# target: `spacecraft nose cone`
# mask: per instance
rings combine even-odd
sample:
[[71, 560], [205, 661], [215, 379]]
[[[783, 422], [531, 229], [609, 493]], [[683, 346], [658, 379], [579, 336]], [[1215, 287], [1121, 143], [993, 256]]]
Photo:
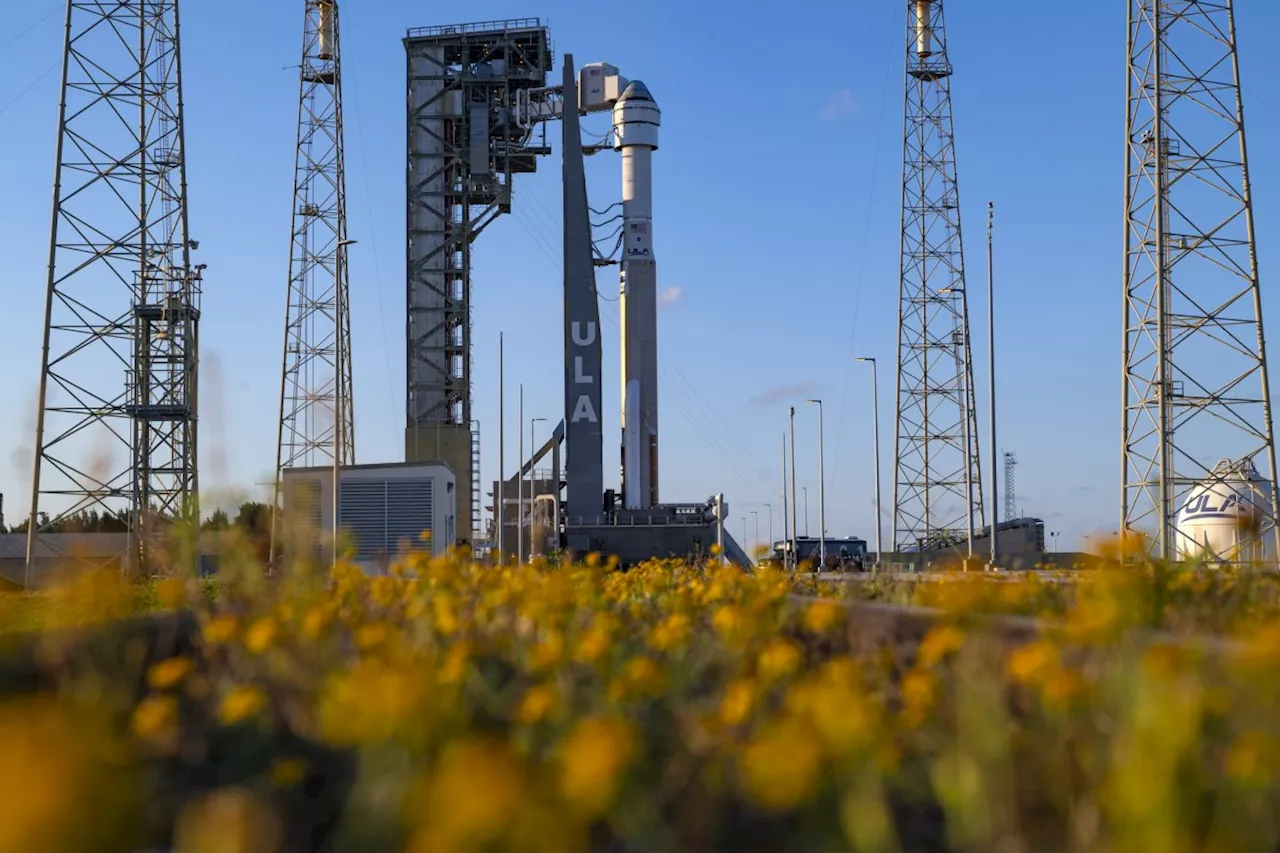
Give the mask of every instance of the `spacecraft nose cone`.
[[636, 80], [630, 82], [619, 98], [619, 102], [624, 101], [629, 99], [653, 101], [654, 100], [646, 86], [642, 81]]

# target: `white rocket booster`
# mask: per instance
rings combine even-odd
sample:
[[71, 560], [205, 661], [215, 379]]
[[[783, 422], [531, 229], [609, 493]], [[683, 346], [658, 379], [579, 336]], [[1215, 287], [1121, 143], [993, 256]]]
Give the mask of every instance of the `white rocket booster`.
[[613, 106], [614, 147], [621, 151], [622, 169], [623, 240], [621, 257], [620, 302], [622, 333], [622, 487], [624, 506], [629, 509], [646, 509], [658, 503], [658, 406], [656, 257], [653, 246], [652, 221], [652, 154], [658, 147], [660, 109], [641, 81], [631, 81]]

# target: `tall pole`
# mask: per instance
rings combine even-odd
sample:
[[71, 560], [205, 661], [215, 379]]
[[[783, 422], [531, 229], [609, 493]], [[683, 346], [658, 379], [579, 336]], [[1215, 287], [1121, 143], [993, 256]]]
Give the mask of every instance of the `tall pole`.
[[[758, 551], [759, 541], [759, 516], [758, 511], [751, 511], [751, 515], [753, 516], [755, 533], [753, 543], [753, 552]], [[755, 557], [754, 553], [750, 555], [754, 561]]]
[[[787, 452], [787, 440], [786, 433], [782, 434], [782, 493], [783, 507], [784, 543], [791, 544], [789, 513], [789, 502], [787, 490], [788, 473]], [[790, 564], [790, 558], [787, 553], [786, 547], [783, 549], [783, 564], [785, 570]]]
[[998, 533], [999, 517], [997, 463], [997, 431], [995, 330], [993, 244], [994, 222], [994, 202], [988, 202], [987, 250], [988, 284], [987, 291], [990, 404], [989, 417], [990, 497], [990, 569], [996, 569], [998, 560]]
[[809, 399], [808, 403], [817, 405], [819, 412], [819, 449], [820, 471], [820, 558], [821, 570], [825, 571], [827, 567], [826, 554], [825, 497], [824, 417], [823, 404], [821, 399]]
[[798, 528], [796, 515], [797, 511], [795, 449], [795, 406], [789, 406], [791, 466], [792, 544], [793, 567], [799, 569], [798, 541]]
[[499, 342], [499, 390], [498, 413], [499, 425], [498, 430], [499, 468], [498, 487], [495, 495], [496, 511], [498, 564], [505, 564], [505, 449], [504, 445], [505, 427], [504, 405], [505, 401], [504, 380], [504, 335], [500, 331]]
[[765, 502], [765, 505], [769, 513], [768, 523], [769, 549], [772, 552], [774, 542], [773, 535], [772, 519], [773, 517], [773, 504]]
[[881, 563], [883, 551], [882, 538], [880, 451], [878, 405], [878, 386], [877, 365], [875, 357], [858, 357], [857, 361], [870, 363], [873, 376], [873, 449], [874, 459], [876, 534], [877, 566]]
[[530, 557], [533, 557], [533, 535], [534, 527], [533, 523], [534, 507], [536, 499], [534, 486], [535, 480], [533, 460], [536, 454], [535, 431], [535, 423], [547, 420], [544, 418], [531, 418], [529, 423], [530, 429], [530, 453], [529, 476], [529, 513]]
[[518, 510], [515, 528], [517, 535], [517, 564], [524, 565], [524, 549], [523, 526], [524, 509], [523, 466], [523, 383], [520, 383], [518, 413], [519, 461], [517, 471]]
[[804, 533], [805, 537], [809, 537], [809, 516], [807, 498], [807, 486], [802, 488], [804, 500], [804, 521], [805, 519]]

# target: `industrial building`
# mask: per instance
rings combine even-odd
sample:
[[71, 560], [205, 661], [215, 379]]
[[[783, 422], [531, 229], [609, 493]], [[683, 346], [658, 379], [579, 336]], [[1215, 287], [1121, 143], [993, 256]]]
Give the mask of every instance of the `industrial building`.
[[352, 561], [371, 572], [381, 572], [399, 556], [414, 552], [442, 556], [457, 539], [457, 480], [446, 463], [434, 462], [358, 465], [339, 469], [337, 502], [333, 495], [334, 468], [286, 468], [283, 478], [284, 520], [282, 535], [285, 557], [322, 559], [330, 553], [324, 545], [332, 541], [336, 508], [341, 547], [349, 549]]

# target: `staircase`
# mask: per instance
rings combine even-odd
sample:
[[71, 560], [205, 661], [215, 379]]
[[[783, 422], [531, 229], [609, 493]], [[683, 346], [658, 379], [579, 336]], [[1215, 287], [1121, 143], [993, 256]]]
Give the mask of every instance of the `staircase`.
[[473, 546], [487, 538], [482, 521], [481, 456], [480, 434], [478, 422], [473, 422], [473, 428], [471, 434], [471, 466], [470, 489], [471, 515], [473, 528], [472, 533]]

